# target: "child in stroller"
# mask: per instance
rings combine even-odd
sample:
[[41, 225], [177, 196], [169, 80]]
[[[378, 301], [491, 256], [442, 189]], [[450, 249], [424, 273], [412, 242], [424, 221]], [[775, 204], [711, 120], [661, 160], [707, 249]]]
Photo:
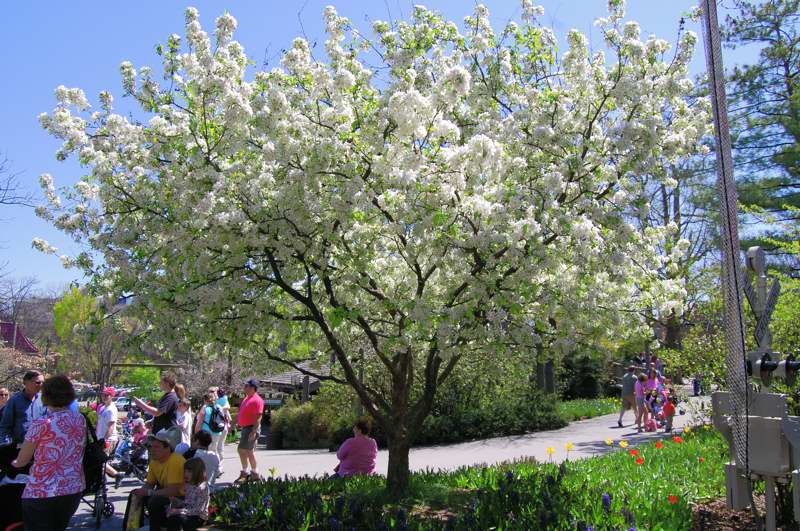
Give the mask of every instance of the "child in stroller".
[[143, 419], [137, 418], [132, 421], [129, 429], [126, 429], [122, 440], [117, 447], [111, 466], [118, 472], [115, 477], [115, 488], [119, 487], [123, 479], [129, 475], [133, 475], [142, 482], [146, 478], [149, 458], [148, 451], [146, 444], [148, 432]]

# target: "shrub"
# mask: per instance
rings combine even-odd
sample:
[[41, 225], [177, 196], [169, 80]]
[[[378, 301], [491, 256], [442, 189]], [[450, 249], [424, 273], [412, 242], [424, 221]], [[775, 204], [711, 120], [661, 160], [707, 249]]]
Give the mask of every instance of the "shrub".
[[[544, 400], [540, 391], [526, 379], [499, 379], [476, 382], [473, 373], [465, 372], [456, 374], [439, 392], [430, 415], [426, 418], [415, 440], [416, 445], [449, 443], [475, 439], [518, 434], [562, 427], [566, 424], [556, 410], [555, 400]], [[352, 435], [352, 425], [356, 418], [352, 390], [337, 386], [328, 386], [307, 404], [290, 403], [274, 414], [272, 424], [274, 448], [335, 448]], [[372, 436], [382, 448], [386, 446], [386, 438], [379, 425], [374, 425]]]
[[464, 399], [464, 389], [454, 386], [443, 392], [436, 404], [432, 413], [424, 422], [422, 429], [416, 440], [417, 444], [451, 443], [466, 440], [518, 434], [562, 427], [565, 424], [557, 414], [554, 400], [544, 400], [540, 391], [527, 381], [522, 387], [496, 392], [488, 399], [472, 400]]
[[323, 415], [321, 409], [312, 401], [301, 404], [288, 403], [272, 414], [271, 424], [270, 428], [274, 434], [276, 447], [290, 449], [313, 448], [327, 447], [331, 434], [331, 421]]
[[604, 354], [600, 352], [589, 353], [585, 352], [581, 352], [564, 358], [558, 376], [560, 392], [563, 399], [596, 398], [604, 394], [607, 387], [608, 379], [606, 368], [606, 359]]
[[598, 398], [596, 399], [577, 399], [559, 402], [557, 406], [557, 410], [560, 417], [566, 422], [568, 422], [601, 416], [619, 411], [620, 403], [619, 399], [613, 398]]

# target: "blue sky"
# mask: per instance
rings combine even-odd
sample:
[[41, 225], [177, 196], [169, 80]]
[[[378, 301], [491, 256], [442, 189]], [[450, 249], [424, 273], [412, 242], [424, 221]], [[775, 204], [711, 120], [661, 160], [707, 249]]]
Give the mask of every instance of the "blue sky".
[[[82, 88], [94, 105], [101, 90], [108, 90], [115, 96], [118, 109], [125, 109], [119, 98], [121, 87], [117, 66], [126, 59], [137, 67], [151, 65], [156, 73], [160, 63], [153, 49], [173, 32], [183, 36], [183, 15], [186, 5], [198, 7], [204, 27], [212, 33], [214, 19], [226, 9], [240, 22], [235, 38], [243, 44], [249, 56], [259, 64], [266, 60], [271, 68], [279, 63], [280, 51], [304, 31], [310, 41], [323, 41], [322, 14], [325, 5], [332, 4], [359, 27], [367, 27], [369, 20], [407, 18], [414, 3], [423, 3], [459, 23], [472, 9], [473, 3], [453, 0], [429, 1], [378, 0], [234, 1], [157, 2], [153, 0], [122, 2], [85, 1], [77, 2], [16, 2], [5, 4], [0, 22], [0, 33], [3, 37], [0, 65], [4, 80], [0, 87], [0, 152], [6, 156], [24, 187], [40, 196], [37, 177], [44, 172], [52, 174], [58, 186], [75, 182], [83, 171], [75, 161], [57, 162], [53, 156], [59, 144], [38, 126], [37, 115], [54, 107], [53, 89], [59, 85]], [[76, 270], [64, 270], [56, 257], [43, 255], [31, 248], [30, 241], [40, 236], [59, 248], [59, 254], [74, 254], [79, 246], [35, 216], [32, 208], [1, 206], [0, 211], [0, 263], [8, 262], [7, 272], [11, 277], [36, 276], [42, 288], [52, 289], [82, 277]], [[568, 29], [576, 28], [587, 34], [595, 47], [601, 48], [601, 37], [592, 22], [606, 13], [606, 0], [541, 0], [535, 3], [545, 6], [544, 22], [555, 30], [561, 42]], [[640, 22], [643, 35], [653, 34], [674, 42], [680, 18], [697, 0], [658, 2], [651, 0], [628, 0], [628, 18]], [[519, 19], [519, 0], [487, 1], [496, 29], [510, 18]], [[706, 70], [701, 44], [692, 65], [693, 74]], [[735, 56], [726, 50], [725, 65], [752, 59], [739, 51]], [[689, 23], [688, 28], [700, 33], [699, 24]]]

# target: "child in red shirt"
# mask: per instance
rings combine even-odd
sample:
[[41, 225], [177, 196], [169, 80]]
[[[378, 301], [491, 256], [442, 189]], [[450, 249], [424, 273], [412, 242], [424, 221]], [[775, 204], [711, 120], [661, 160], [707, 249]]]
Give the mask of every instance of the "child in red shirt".
[[666, 422], [665, 429], [665, 433], [671, 432], [672, 430], [673, 419], [676, 411], [675, 406], [677, 400], [674, 395], [670, 396], [663, 407], [662, 412], [664, 418]]

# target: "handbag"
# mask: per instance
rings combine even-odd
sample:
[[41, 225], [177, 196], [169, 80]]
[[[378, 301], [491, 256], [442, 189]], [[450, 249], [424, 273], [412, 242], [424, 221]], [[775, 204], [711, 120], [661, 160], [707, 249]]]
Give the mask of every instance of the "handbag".
[[105, 441], [101, 439], [97, 439], [94, 428], [90, 420], [86, 414], [83, 414], [86, 421], [87, 437], [87, 442], [84, 449], [83, 462], [83, 468], [86, 487], [85, 491], [92, 492], [98, 489], [102, 481], [105, 470], [105, 464], [108, 459], [108, 456], [105, 451]]
[[142, 528], [144, 521], [144, 506], [140, 497], [130, 493], [128, 499], [122, 527], [123, 530], [136, 530]]

